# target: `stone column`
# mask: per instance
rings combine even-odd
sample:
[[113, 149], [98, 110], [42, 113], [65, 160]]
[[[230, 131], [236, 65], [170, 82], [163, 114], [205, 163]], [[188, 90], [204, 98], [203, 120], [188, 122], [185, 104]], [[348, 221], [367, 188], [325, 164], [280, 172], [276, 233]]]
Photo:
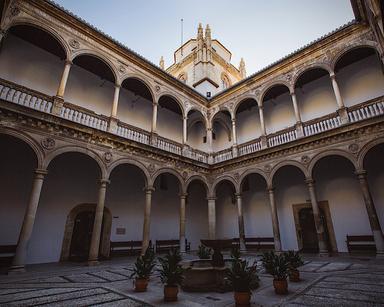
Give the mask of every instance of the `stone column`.
[[145, 255], [144, 254], [149, 245], [150, 237], [150, 216], [151, 212], [152, 194], [155, 189], [153, 188], [155, 187], [147, 187], [145, 190], [146, 195], [146, 199], [144, 211], [143, 233], [142, 247], [141, 254], [141, 255]]
[[157, 118], [158, 104], [157, 102], [153, 102], [153, 109], [152, 120], [152, 124], [151, 129], [152, 133], [156, 133], [157, 131]]
[[365, 170], [360, 170], [355, 172], [358, 178], [363, 196], [368, 216], [375, 242], [377, 251], [377, 256], [384, 257], [384, 240], [382, 231], [375, 207], [369, 187], [367, 178], [367, 174]]
[[280, 237], [279, 224], [274, 194], [274, 188], [272, 187], [267, 188], [267, 189], [269, 196], [269, 198], [271, 213], [272, 222], [274, 239], [275, 251], [277, 252], [281, 252], [282, 248], [281, 247], [281, 241]]
[[115, 84], [115, 88], [113, 102], [112, 106], [111, 117], [116, 118], [117, 116], [117, 111], [119, 98], [120, 88], [121, 86], [117, 84]]
[[183, 118], [183, 144], [184, 146], [187, 142], [187, 122], [188, 118], [189, 117], [185, 116]]
[[209, 222], [208, 229], [208, 235], [209, 239], [216, 239], [216, 214], [215, 205], [216, 197], [209, 197], [207, 198], [208, 202], [208, 224]]
[[97, 206], [96, 205], [95, 215], [92, 234], [89, 254], [88, 261], [88, 265], [98, 265], [98, 260], [100, 241], [104, 210], [106, 190], [109, 180], [105, 179], [100, 179], [100, 183]]
[[35, 220], [36, 213], [38, 206], [42, 187], [47, 170], [43, 169], [36, 169], [33, 181], [31, 195], [30, 193], [29, 201], [28, 205], [26, 209], [19, 237], [15, 254], [10, 269], [9, 268], [10, 273], [15, 272], [21, 272], [25, 271], [25, 265], [28, 245], [31, 237]]
[[245, 241], [245, 237], [244, 222], [242, 204], [242, 195], [239, 193], [238, 193], [234, 196], [236, 196], [237, 204], [238, 222], [239, 231], [240, 249], [244, 251], [246, 250]]
[[298, 107], [296, 95], [294, 91], [290, 92], [290, 93], [292, 100], [295, 116], [296, 122], [301, 122], [301, 117], [300, 112]]
[[234, 117], [232, 120], [232, 151], [233, 157], [237, 157], [238, 155], [237, 139], [236, 126], [236, 120]]
[[349, 119], [348, 118], [347, 110], [344, 104], [339, 88], [336, 78], [335, 73], [333, 72], [329, 74], [331, 79], [332, 85], [336, 99], [336, 100], [338, 107], [338, 113], [343, 124], [344, 123], [348, 123]]
[[260, 138], [261, 142], [261, 148], [263, 149], [268, 147], [266, 135], [266, 131], [264, 118], [263, 105], [259, 105], [259, 112], [260, 122], [261, 134]]
[[186, 251], [185, 238], [186, 240], [186, 202], [187, 194], [181, 194], [180, 197], [180, 227], [179, 231], [180, 245], [180, 251], [181, 253], [185, 253]]
[[57, 96], [61, 98], [63, 98], [69, 74], [72, 63], [71, 61], [67, 60], [65, 61], [65, 65], [60, 83], [57, 92]]
[[324, 227], [323, 222], [320, 216], [320, 211], [317, 200], [316, 196], [315, 187], [315, 183], [313, 179], [309, 177], [306, 181], [306, 183], [308, 187], [313, 213], [316, 231], [317, 233], [319, 249], [319, 254], [322, 255], [328, 255], [328, 251], [325, 239]]
[[207, 130], [207, 140], [208, 148], [208, 152], [211, 153], [213, 152], [213, 142], [212, 131], [212, 127], [208, 127]]

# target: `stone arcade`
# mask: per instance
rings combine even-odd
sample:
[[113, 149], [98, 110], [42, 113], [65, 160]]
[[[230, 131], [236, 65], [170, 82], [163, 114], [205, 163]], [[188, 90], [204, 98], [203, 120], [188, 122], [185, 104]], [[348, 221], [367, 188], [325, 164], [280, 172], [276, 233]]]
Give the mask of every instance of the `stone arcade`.
[[[160, 68], [54, 3], [40, 0], [6, 1], [1, 3], [0, 102], [0, 246], [17, 245], [11, 270], [23, 270], [26, 264], [54, 262], [86, 257], [91, 265], [109, 256], [110, 242], [141, 240], [143, 249], [156, 240], [180, 239], [181, 250], [185, 252], [185, 237], [191, 244], [191, 249], [196, 250], [201, 238], [239, 238], [243, 247], [246, 237], [273, 237], [276, 251], [291, 249], [327, 253], [347, 253], [346, 235], [373, 235], [379, 257], [384, 250], [382, 227], [384, 220], [384, 120], [383, 32], [382, 13], [378, 0], [352, 0], [356, 19], [254, 74], [246, 78], [244, 60], [236, 69], [230, 62], [230, 53], [218, 40], [211, 40], [211, 28], [199, 26], [197, 36], [175, 52], [175, 63], [165, 71], [163, 60]], [[191, 76], [191, 70], [200, 72]]]

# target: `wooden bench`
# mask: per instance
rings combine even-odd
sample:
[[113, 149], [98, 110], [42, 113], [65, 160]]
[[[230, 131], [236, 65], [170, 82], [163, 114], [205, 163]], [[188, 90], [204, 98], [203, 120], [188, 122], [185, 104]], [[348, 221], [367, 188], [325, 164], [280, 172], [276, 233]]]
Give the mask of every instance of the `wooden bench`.
[[[156, 246], [155, 244], [156, 249], [156, 253], [167, 252], [170, 250], [175, 249], [180, 249], [180, 241], [176, 239], [171, 239], [173, 240], [156, 240]], [[185, 241], [186, 252], [190, 251], [190, 242], [186, 241], [188, 240], [186, 238]]]
[[264, 250], [272, 250], [275, 248], [274, 243], [274, 238], [272, 237], [247, 237], [249, 238], [245, 238], [245, 245], [247, 250], [250, 249], [259, 250], [257, 251]]
[[[138, 241], [132, 240], [130, 241], [110, 242], [110, 257], [116, 256], [120, 256], [133, 255], [140, 254], [142, 246], [142, 241]], [[153, 245], [152, 244], [150, 240], [149, 246]]]
[[0, 266], [9, 266], [12, 262], [12, 260], [15, 254], [17, 245], [0, 245]]
[[376, 252], [376, 247], [373, 235], [347, 235], [347, 241], [346, 239], [347, 246], [349, 253], [354, 252]]

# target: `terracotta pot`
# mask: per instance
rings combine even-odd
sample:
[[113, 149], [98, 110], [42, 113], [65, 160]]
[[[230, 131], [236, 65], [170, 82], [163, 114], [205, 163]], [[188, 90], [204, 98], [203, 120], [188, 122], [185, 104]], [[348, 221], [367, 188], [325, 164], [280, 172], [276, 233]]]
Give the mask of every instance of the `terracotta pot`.
[[286, 279], [282, 280], [278, 280], [274, 279], [273, 282], [274, 287], [275, 289], [275, 293], [278, 294], [287, 294], [288, 292], [288, 284]]
[[251, 293], [249, 292], [234, 292], [235, 304], [235, 306], [239, 307], [243, 307], [250, 306]]
[[300, 280], [300, 272], [296, 269], [294, 269], [290, 271], [289, 276], [289, 280], [292, 282], [299, 282]]
[[177, 301], [178, 290], [178, 286], [164, 286], [164, 301], [168, 302]]
[[147, 289], [148, 283], [148, 279], [144, 278], [136, 278], [135, 281], [135, 291], [138, 292], [145, 292]]

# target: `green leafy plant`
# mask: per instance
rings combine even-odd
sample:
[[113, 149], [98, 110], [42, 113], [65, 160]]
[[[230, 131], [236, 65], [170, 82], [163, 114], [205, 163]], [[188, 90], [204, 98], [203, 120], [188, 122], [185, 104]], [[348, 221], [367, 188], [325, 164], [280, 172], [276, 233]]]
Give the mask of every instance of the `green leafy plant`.
[[134, 277], [142, 279], [149, 279], [149, 278], [153, 271], [155, 264], [156, 264], [154, 250], [150, 247], [149, 246], [146, 250], [145, 254], [142, 256], [137, 257], [137, 258], [134, 264], [130, 278]]
[[290, 270], [296, 269], [304, 264], [303, 260], [299, 253], [292, 250], [290, 250], [284, 254], [288, 263], [288, 266]]
[[270, 275], [271, 274], [274, 278], [276, 280], [284, 280], [286, 279], [288, 275], [288, 271], [289, 267], [288, 266], [288, 262], [286, 256], [282, 254], [277, 255], [275, 254], [272, 260], [271, 271]]
[[239, 258], [232, 258], [232, 264], [231, 268], [226, 271], [226, 277], [235, 292], [251, 292], [251, 290], [257, 288], [259, 285], [259, 279], [257, 273], [257, 267], [255, 263], [249, 266], [248, 262]]
[[178, 250], [171, 250], [162, 258], [158, 258], [161, 265], [161, 267], [159, 270], [161, 282], [167, 286], [177, 286], [182, 284], [183, 278], [184, 269], [182, 267], [179, 263], [182, 259]]
[[266, 273], [271, 274], [272, 274], [272, 270], [273, 260], [275, 256], [275, 252], [273, 251], [267, 251], [262, 254], [261, 259], [263, 265], [266, 271]]
[[201, 259], [210, 259], [211, 257], [212, 250], [203, 245], [199, 245], [198, 247], [198, 251], [197, 254], [200, 260]]
[[232, 247], [231, 252], [231, 258], [234, 260], [240, 259], [241, 255], [241, 253], [239, 247], [235, 246], [236, 247]]

